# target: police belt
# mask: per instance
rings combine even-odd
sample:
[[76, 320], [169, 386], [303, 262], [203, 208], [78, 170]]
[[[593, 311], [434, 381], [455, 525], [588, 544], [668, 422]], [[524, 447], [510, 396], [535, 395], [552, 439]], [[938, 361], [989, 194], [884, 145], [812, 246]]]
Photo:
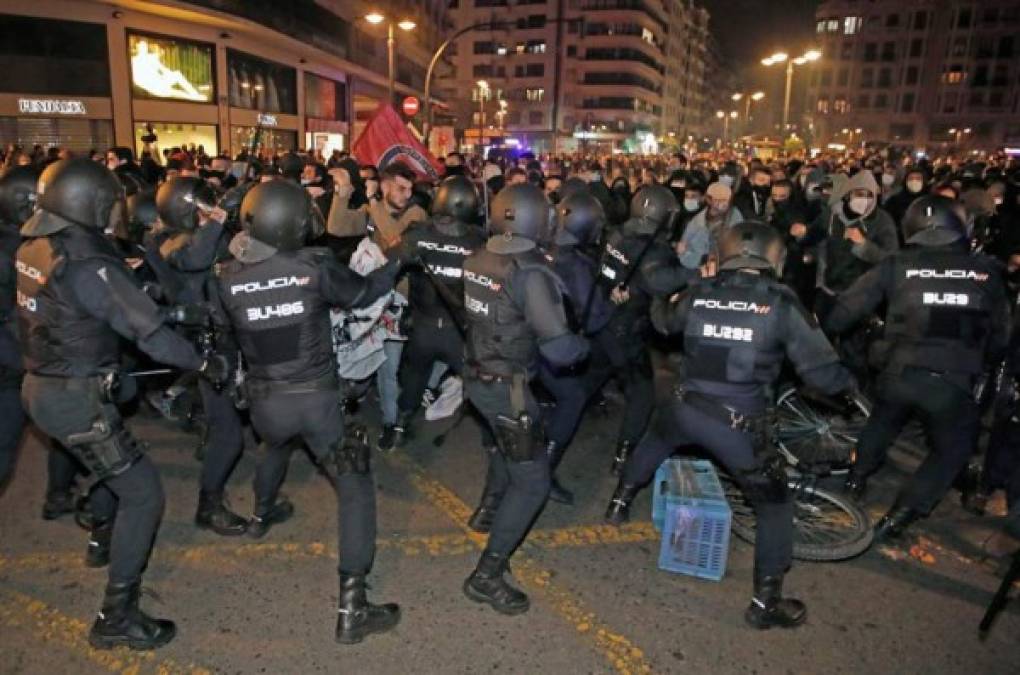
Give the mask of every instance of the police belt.
[[674, 396], [685, 405], [722, 423], [734, 430], [749, 433], [754, 433], [762, 430], [762, 426], [767, 422], [768, 416], [766, 412], [755, 414], [748, 414], [742, 413], [710, 396], [697, 392], [686, 390], [678, 384], [674, 389]]
[[525, 392], [528, 382], [527, 374], [523, 372], [516, 372], [508, 374], [495, 373], [483, 370], [474, 364], [468, 364], [465, 368], [465, 376], [469, 379], [475, 379], [488, 384], [493, 383], [506, 384], [510, 386], [510, 393], [511, 405], [515, 415], [527, 414]]
[[328, 391], [339, 391], [339, 381], [335, 373], [329, 373], [315, 379], [297, 382], [282, 380], [275, 380], [261, 379], [248, 376], [244, 384], [249, 400], [263, 399], [272, 395], [285, 394], [301, 394]]

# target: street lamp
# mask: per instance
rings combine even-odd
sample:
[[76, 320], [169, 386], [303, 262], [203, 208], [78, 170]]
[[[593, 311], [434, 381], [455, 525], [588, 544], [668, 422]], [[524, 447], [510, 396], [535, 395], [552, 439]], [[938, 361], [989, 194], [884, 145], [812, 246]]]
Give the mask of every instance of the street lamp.
[[479, 154], [484, 156], [484, 103], [490, 92], [489, 85], [486, 80], [480, 80], [476, 82], [478, 95], [479, 107], [479, 120], [478, 124], [479, 136]]
[[816, 61], [821, 58], [822, 52], [816, 49], [810, 49], [803, 54], [791, 59], [785, 52], [778, 52], [768, 57], [762, 59], [761, 63], [767, 67], [786, 62], [786, 79], [783, 114], [783, 120], [782, 129], [784, 137], [788, 126], [790, 101], [792, 86], [792, 81], [794, 66], [801, 66]]
[[951, 128], [949, 131], [950, 134], [955, 134], [955, 144], [959, 147], [961, 140], [962, 136], [971, 134], [972, 129], [968, 127], [969, 128]]
[[737, 111], [730, 111], [728, 115], [724, 110], [718, 110], [716, 113], [716, 117], [723, 120], [724, 125], [723, 134], [723, 139], [724, 141], [728, 140], [728, 131], [730, 119], [736, 119], [738, 115]]
[[848, 148], [852, 147], [855, 135], [861, 137], [863, 133], [863, 129], [858, 127], [853, 129], [847, 128], [842, 129], [842, 133], [847, 136], [847, 142], [846, 144]]
[[760, 101], [765, 97], [765, 93], [761, 91], [758, 91], [753, 93], [747, 93], [739, 92], [732, 94], [731, 99], [735, 102], [740, 101], [742, 98], [745, 102], [745, 124], [750, 125], [750, 116], [752, 103]]
[[365, 21], [373, 25], [377, 25], [386, 22], [387, 26], [388, 75], [388, 104], [393, 106], [395, 90], [395, 68], [396, 64], [395, 49], [395, 27], [399, 28], [405, 32], [413, 30], [416, 26], [415, 22], [409, 19], [403, 19], [395, 23], [391, 20], [387, 20], [387, 17], [378, 11], [374, 11], [364, 16]]

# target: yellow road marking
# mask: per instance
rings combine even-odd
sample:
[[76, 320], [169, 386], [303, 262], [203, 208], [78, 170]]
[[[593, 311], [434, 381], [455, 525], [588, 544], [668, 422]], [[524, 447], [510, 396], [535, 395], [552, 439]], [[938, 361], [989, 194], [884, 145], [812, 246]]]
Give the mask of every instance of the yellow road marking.
[[[252, 568], [241, 565], [246, 561], [263, 559], [296, 560], [336, 556], [336, 545], [320, 542], [266, 542], [239, 544], [228, 543], [194, 546], [156, 546], [153, 557], [156, 564], [181, 564], [204, 568], [213, 567], [219, 574], [234, 568], [251, 572]], [[543, 548], [577, 547], [649, 541], [659, 538], [649, 522], [629, 524], [621, 528], [606, 526], [581, 526], [533, 531], [528, 538], [528, 545]], [[485, 539], [469, 531], [444, 534], [416, 536], [396, 536], [380, 538], [377, 543], [379, 550], [392, 550], [407, 556], [447, 557], [468, 554], [477, 550], [477, 541]], [[0, 556], [0, 571], [13, 571], [58, 569], [64, 572], [75, 569], [84, 570], [81, 551], [31, 553], [19, 556]]]
[[166, 658], [161, 658], [157, 652], [138, 652], [123, 648], [112, 650], [95, 650], [89, 645], [87, 636], [90, 626], [83, 620], [68, 616], [38, 600], [15, 591], [0, 590], [0, 624], [12, 628], [23, 628], [47, 643], [54, 644], [82, 655], [110, 672], [131, 675], [147, 672], [169, 675], [185, 674], [196, 675], [208, 675], [213, 671], [191, 664], [185, 666]]
[[[579, 599], [567, 590], [556, 586], [552, 581], [552, 573], [544, 569], [523, 551], [518, 551], [513, 558], [514, 575], [522, 585], [544, 596], [553, 610], [573, 626], [579, 634], [593, 641], [615, 670], [626, 675], [653, 672], [642, 650], [627, 638], [604, 623]], [[415, 487], [434, 505], [458, 525], [478, 548], [484, 548], [486, 536], [471, 531], [465, 524], [473, 510], [442, 483], [428, 477], [420, 466], [402, 455], [388, 457], [392, 463], [407, 470]], [[597, 539], [603, 528], [593, 527], [572, 528], [575, 534], [558, 540], [554, 537], [546, 541], [584, 540], [585, 536], [580, 530]]]

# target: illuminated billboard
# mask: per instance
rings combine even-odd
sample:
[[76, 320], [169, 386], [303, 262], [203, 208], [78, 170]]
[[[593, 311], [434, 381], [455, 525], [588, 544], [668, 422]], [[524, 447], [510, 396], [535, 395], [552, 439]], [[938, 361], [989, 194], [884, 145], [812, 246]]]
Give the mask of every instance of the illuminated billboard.
[[213, 47], [209, 45], [141, 34], [130, 34], [129, 39], [129, 50], [133, 95], [138, 98], [166, 99], [210, 103], [214, 101], [213, 70]]

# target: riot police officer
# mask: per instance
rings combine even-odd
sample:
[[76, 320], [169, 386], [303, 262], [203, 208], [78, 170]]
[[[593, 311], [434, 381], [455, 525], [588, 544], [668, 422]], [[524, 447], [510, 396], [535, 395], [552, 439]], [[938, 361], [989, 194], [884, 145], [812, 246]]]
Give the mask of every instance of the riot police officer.
[[397, 445], [402, 441], [425, 390], [434, 365], [438, 362], [445, 364], [454, 374], [460, 375], [462, 370], [464, 342], [460, 326], [463, 322], [463, 261], [484, 244], [485, 238], [475, 223], [479, 215], [480, 199], [473, 183], [466, 176], [459, 175], [446, 178], [440, 185], [436, 194], [431, 221], [413, 226], [404, 233], [402, 245], [405, 255], [420, 262], [419, 266], [409, 269], [409, 303], [412, 321], [410, 334], [403, 350], [398, 404]]
[[38, 174], [32, 166], [11, 167], [0, 178], [0, 491], [6, 483], [13, 469], [16, 450], [21, 438], [24, 421], [24, 414], [20, 399], [22, 372], [21, 357], [15, 334], [15, 309], [16, 287], [15, 254], [21, 242], [18, 229], [30, 216], [35, 205]]
[[104, 649], [125, 645], [135, 649], [152, 649], [168, 643], [175, 634], [174, 622], [150, 617], [138, 608], [141, 578], [165, 501], [156, 468], [123, 425], [114, 402], [118, 399], [115, 383], [120, 359], [120, 338], [127, 338], [156, 360], [200, 372], [218, 382], [228, 376], [225, 360], [214, 356], [204, 361], [189, 344], [164, 325], [159, 310], [137, 285], [113, 245], [101, 233], [125, 216], [123, 189], [112, 172], [86, 158], [57, 161], [44, 170], [38, 182], [38, 209], [22, 228], [23, 243], [17, 252], [17, 293], [19, 333], [26, 371], [23, 387], [24, 406], [35, 425], [66, 448], [118, 497], [108, 582], [102, 609], [88, 636], [92, 647]]
[[627, 463], [605, 517], [612, 525], [627, 521], [634, 495], [678, 445], [694, 444], [704, 447], [725, 467], [753, 504], [757, 517], [754, 572], [754, 596], [744, 618], [755, 628], [800, 625], [807, 615], [802, 602], [782, 597], [782, 583], [792, 557], [793, 502], [781, 459], [769, 443], [767, 406], [785, 357], [792, 361], [801, 379], [830, 394], [850, 388], [852, 381], [821, 330], [790, 289], [776, 280], [785, 251], [781, 236], [767, 224], [747, 220], [725, 231], [719, 243], [720, 270], [718, 276], [696, 282], [676, 299], [657, 302], [652, 311], [653, 324], [661, 333], [682, 335], [687, 377], [673, 389], [671, 398], [659, 408], [649, 431]]
[[[163, 286], [176, 304], [206, 305], [210, 300], [208, 288], [215, 262], [225, 250], [224, 222], [227, 213], [214, 207], [215, 193], [201, 178], [180, 176], [163, 183], [155, 198], [161, 229], [156, 241]], [[224, 502], [226, 484], [244, 448], [242, 424], [229, 389], [217, 388], [200, 379], [199, 390], [206, 422], [199, 496], [195, 519], [196, 526], [223, 536], [236, 536], [246, 533], [247, 520], [228, 509]], [[228, 343], [228, 335], [216, 335], [200, 320], [196, 326], [181, 326], [181, 332], [208, 349], [210, 336], [220, 352], [235, 354], [237, 349]]]
[[548, 459], [544, 451], [538, 407], [528, 385], [540, 357], [556, 368], [568, 367], [586, 358], [588, 341], [570, 331], [563, 308], [563, 292], [560, 283], [537, 248], [537, 242], [547, 239], [552, 206], [538, 187], [525, 183], [503, 188], [492, 202], [491, 238], [464, 262], [464, 302], [467, 314], [465, 393], [496, 437], [497, 451], [491, 453], [482, 503], [471, 520], [488, 523], [489, 540], [473, 573], [464, 581], [463, 590], [471, 600], [488, 604], [502, 614], [524, 613], [530, 605], [529, 597], [506, 582], [503, 576], [510, 556], [522, 541], [548, 496], [550, 483]]
[[631, 201], [631, 218], [624, 223], [621, 230], [613, 232], [606, 242], [600, 270], [600, 284], [606, 294], [610, 289], [625, 290], [624, 301], [616, 306], [605, 329], [599, 332], [597, 339], [603, 352], [609, 357], [615, 375], [623, 385], [626, 406], [620, 428], [612, 470], [618, 476], [630, 453], [645, 431], [654, 406], [653, 370], [647, 344], [650, 332], [649, 311], [653, 297], [668, 297], [698, 275], [696, 271], [685, 268], [662, 238], [670, 234], [670, 221], [678, 215], [679, 203], [667, 187], [651, 184], [638, 192]]
[[858, 441], [856, 461], [847, 479], [848, 489], [862, 497], [868, 476], [879, 468], [890, 445], [913, 414], [921, 418], [933, 449], [899, 494], [894, 505], [876, 527], [876, 539], [898, 538], [906, 527], [935, 508], [973, 452], [978, 433], [979, 411], [971, 393], [977, 378], [1006, 350], [1009, 337], [1009, 309], [1000, 265], [989, 257], [969, 253], [964, 212], [953, 200], [939, 196], [925, 196], [911, 203], [901, 224], [907, 248], [877, 264], [841, 295], [825, 324], [826, 331], [844, 332], [873, 313], [882, 302], [888, 302], [883, 339], [875, 353], [881, 363], [876, 405]]
[[609, 301], [595, 289], [598, 272], [597, 260], [587, 253], [599, 239], [608, 222], [600, 202], [585, 190], [570, 192], [556, 206], [556, 224], [552, 247], [547, 254], [554, 270], [564, 285], [568, 321], [574, 330], [588, 336], [591, 341], [592, 356], [583, 367], [558, 372], [544, 362], [540, 363], [539, 372], [541, 384], [555, 397], [555, 406], [547, 417], [545, 427], [551, 474], [550, 500], [569, 505], [573, 503], [573, 494], [560, 483], [555, 473], [566, 449], [574, 435], [588, 400], [601, 387], [612, 372], [611, 359], [600, 348], [602, 343], [590, 339], [607, 325], [612, 310]]
[[260, 184], [247, 193], [241, 207], [243, 230], [229, 242], [233, 259], [220, 265], [217, 284], [219, 302], [233, 328], [248, 368], [246, 381], [253, 425], [267, 448], [266, 458], [257, 467], [255, 482], [256, 510], [248, 534], [262, 537], [270, 526], [291, 517], [294, 506], [276, 498], [287, 467], [292, 439], [302, 438], [338, 491], [339, 527], [339, 613], [335, 639], [342, 643], [357, 643], [370, 633], [388, 630], [399, 622], [399, 608], [394, 604], [374, 605], [366, 600], [366, 578], [374, 559], [376, 531], [375, 492], [370, 466], [370, 447], [356, 438], [344, 439], [343, 418], [329, 318], [329, 307], [365, 307], [391, 288], [400, 266], [396, 258], [364, 278], [337, 262], [328, 249], [304, 247], [314, 228], [313, 204], [307, 192], [292, 182], [279, 180]]

